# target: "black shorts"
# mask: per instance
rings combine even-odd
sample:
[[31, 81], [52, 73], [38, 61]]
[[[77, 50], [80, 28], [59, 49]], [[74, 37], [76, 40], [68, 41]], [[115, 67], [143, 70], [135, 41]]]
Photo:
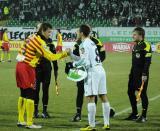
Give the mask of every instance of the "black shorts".
[[35, 90], [31, 88], [24, 89], [20, 88], [20, 93], [21, 97], [28, 99], [30, 99], [34, 100], [35, 94]]

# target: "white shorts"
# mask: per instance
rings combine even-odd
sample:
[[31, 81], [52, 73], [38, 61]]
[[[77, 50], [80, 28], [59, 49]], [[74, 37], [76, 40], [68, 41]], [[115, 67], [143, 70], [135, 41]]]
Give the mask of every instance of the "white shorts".
[[104, 68], [101, 66], [96, 66], [94, 67], [89, 69], [88, 71], [88, 75], [86, 79], [84, 80], [84, 84], [85, 96], [99, 95], [106, 94], [107, 94], [106, 83], [106, 74]]

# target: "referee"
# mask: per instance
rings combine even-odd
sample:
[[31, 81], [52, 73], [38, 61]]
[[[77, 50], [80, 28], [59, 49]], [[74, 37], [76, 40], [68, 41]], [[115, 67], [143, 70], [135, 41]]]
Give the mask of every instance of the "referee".
[[[150, 67], [152, 54], [151, 47], [150, 43], [149, 43], [143, 39], [145, 39], [145, 32], [143, 28], [139, 27], [138, 27], [133, 30], [133, 37], [135, 44], [132, 51], [132, 65], [131, 70], [129, 75], [128, 90], [128, 94], [130, 102], [132, 109], [132, 113], [125, 119], [128, 120], [135, 120], [138, 122], [146, 122], [147, 120], [146, 114], [147, 116], [148, 102], [147, 89], [149, 77], [149, 69]], [[143, 89], [141, 93], [142, 107], [142, 113], [139, 117], [138, 115], [137, 104], [135, 92], [138, 91], [141, 86], [142, 82], [144, 82], [144, 84]]]
[[[42, 88], [43, 94], [42, 99], [43, 107], [42, 118], [50, 118], [50, 116], [47, 111], [49, 96], [49, 87], [51, 78], [51, 74], [52, 70], [51, 62], [43, 57], [40, 62], [36, 68], [36, 83], [35, 100], [35, 106], [34, 117], [37, 118], [39, 117], [38, 110], [39, 99], [40, 85], [42, 82]], [[43, 39], [45, 40], [47, 44], [47, 48], [49, 48], [49, 49], [52, 53], [56, 54], [55, 46], [52, 44], [52, 40], [50, 38], [48, 39]], [[58, 71], [58, 66], [57, 61], [53, 61], [54, 72], [55, 80], [56, 81], [57, 81]]]

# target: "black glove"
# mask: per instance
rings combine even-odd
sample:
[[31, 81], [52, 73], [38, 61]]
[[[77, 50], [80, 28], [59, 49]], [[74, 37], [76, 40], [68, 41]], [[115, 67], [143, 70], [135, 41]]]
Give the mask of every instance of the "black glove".
[[79, 45], [77, 44], [74, 45], [73, 53], [74, 55], [79, 56], [80, 55], [79, 52]]
[[99, 53], [100, 57], [102, 63], [105, 59], [106, 57], [106, 52], [105, 51], [102, 51]]
[[74, 68], [73, 67], [73, 63], [71, 62], [67, 62], [69, 63], [66, 63], [65, 69], [65, 73], [68, 74], [70, 69]]

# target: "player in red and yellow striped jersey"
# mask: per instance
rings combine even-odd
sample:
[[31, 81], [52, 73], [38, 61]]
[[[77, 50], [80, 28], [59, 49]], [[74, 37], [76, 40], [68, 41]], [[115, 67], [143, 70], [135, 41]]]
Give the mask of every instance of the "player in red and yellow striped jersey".
[[63, 46], [62, 41], [62, 37], [60, 29], [57, 29], [57, 43], [56, 52], [62, 52], [62, 48]]
[[2, 38], [2, 47], [1, 45], [2, 50], [0, 62], [4, 62], [4, 54], [7, 53], [8, 58], [8, 62], [11, 62], [10, 53], [9, 42], [8, 33], [7, 35], [8, 31], [7, 29], [8, 28], [4, 29], [4, 32]]
[[[41, 56], [46, 58], [47, 59], [52, 61], [60, 59], [68, 56], [69, 52], [68, 50], [60, 53], [58, 54], [52, 54], [47, 48], [45, 41], [46, 40], [48, 39], [52, 32], [52, 27], [50, 24], [46, 23], [42, 23], [39, 30], [38, 30], [37, 34], [34, 34], [28, 37], [25, 41], [23, 46], [20, 50], [16, 58], [18, 62], [16, 66], [16, 75], [17, 87], [21, 88], [20, 89], [21, 95], [19, 98], [18, 103], [18, 126], [25, 126], [28, 128], [41, 128], [41, 126], [34, 125], [33, 123], [34, 103], [34, 94], [35, 88], [34, 90], [35, 84], [35, 68]], [[26, 109], [27, 115], [27, 123], [25, 123], [24, 118], [25, 109]]]

